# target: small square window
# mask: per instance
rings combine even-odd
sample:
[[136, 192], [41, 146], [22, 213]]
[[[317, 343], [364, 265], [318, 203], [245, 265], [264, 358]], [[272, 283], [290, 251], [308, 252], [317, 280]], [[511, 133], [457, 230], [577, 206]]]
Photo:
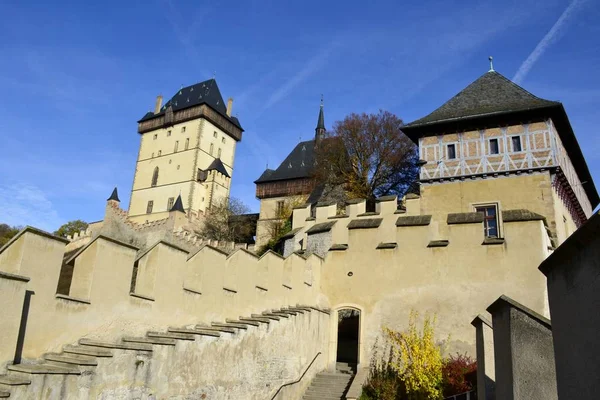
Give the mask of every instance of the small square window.
[[171, 130], [169, 130], [168, 129], [167, 134], [168, 137], [171, 136]]
[[153, 207], [153, 201], [148, 201], [147, 205], [147, 209], [146, 213], [148, 214], [152, 213]]
[[156, 140], [158, 136], [157, 134], [154, 134], [153, 137], [154, 140]]
[[447, 145], [447, 158], [450, 159], [455, 159], [456, 157], [456, 145], [454, 144], [451, 144]]
[[174, 151], [175, 152], [179, 151], [178, 150], [178, 143], [180, 142], [176, 141], [175, 140]]
[[221, 156], [221, 148], [218, 149], [218, 153], [217, 157], [220, 158]]
[[514, 136], [511, 138], [512, 142], [512, 148], [513, 152], [518, 152], [522, 151], [521, 141], [521, 137], [519, 136]]
[[158, 150], [158, 156], [161, 156], [161, 150]]
[[213, 136], [216, 138], [218, 135], [216, 131], [214, 131]]
[[225, 137], [222, 138], [222, 143], [225, 143]]
[[154, 158], [155, 154], [156, 153], [152, 152], [151, 157]]
[[189, 138], [187, 138], [185, 142], [185, 150], [188, 150], [189, 146]]
[[184, 126], [185, 127], [181, 127], [181, 133], [185, 133], [186, 131], [186, 127]]
[[498, 139], [490, 139], [489, 142], [490, 150], [490, 154], [499, 154], [499, 150]]

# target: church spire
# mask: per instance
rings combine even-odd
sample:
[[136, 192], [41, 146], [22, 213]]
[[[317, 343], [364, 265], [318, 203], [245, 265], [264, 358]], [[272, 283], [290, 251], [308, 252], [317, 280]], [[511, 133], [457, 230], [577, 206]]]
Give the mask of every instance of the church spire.
[[324, 110], [323, 95], [321, 95], [321, 101], [320, 108], [317, 125], [315, 132], [316, 132], [315, 137], [316, 140], [319, 140], [323, 138], [325, 133], [324, 114]]

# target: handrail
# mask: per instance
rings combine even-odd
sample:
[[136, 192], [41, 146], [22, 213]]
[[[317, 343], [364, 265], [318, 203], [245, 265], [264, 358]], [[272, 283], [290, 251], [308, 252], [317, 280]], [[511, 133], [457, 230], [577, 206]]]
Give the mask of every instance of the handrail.
[[274, 400], [282, 389], [287, 386], [289, 386], [297, 383], [300, 382], [317, 358], [317, 357], [323, 353], [319, 352], [314, 356], [314, 357], [310, 363], [306, 368], [302, 374], [297, 380], [283, 384], [279, 388], [271, 398], [270, 400]]

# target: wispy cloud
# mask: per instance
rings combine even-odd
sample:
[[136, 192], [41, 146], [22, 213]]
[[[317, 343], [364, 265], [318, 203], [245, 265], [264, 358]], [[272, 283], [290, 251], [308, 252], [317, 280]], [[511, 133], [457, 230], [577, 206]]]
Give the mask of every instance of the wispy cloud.
[[524, 79], [530, 70], [537, 61], [545, 52], [548, 48], [559, 36], [569, 22], [572, 17], [586, 2], [586, 0], [573, 0], [561, 15], [548, 32], [537, 45], [533, 51], [521, 65], [512, 80], [518, 84]]
[[29, 225], [45, 230], [52, 230], [59, 226], [62, 222], [54, 206], [43, 191], [34, 185], [22, 182], [0, 187], [0, 203], [3, 205], [0, 213], [0, 222], [18, 226]]

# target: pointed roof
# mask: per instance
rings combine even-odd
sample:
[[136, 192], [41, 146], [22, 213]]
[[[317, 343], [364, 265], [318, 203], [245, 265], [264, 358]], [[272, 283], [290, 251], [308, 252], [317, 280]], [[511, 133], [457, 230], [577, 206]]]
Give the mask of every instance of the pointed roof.
[[229, 178], [231, 178], [226, 169], [220, 158], [215, 158], [212, 162], [207, 169], [207, 171], [215, 170]]
[[458, 120], [471, 119], [491, 115], [530, 110], [560, 105], [559, 102], [540, 99], [495, 71], [488, 71], [440, 107], [428, 115], [406, 125], [407, 128], [412, 127], [430, 125]]
[[276, 181], [311, 177], [310, 176], [314, 168], [315, 156], [315, 140], [311, 140], [298, 143], [296, 147], [289, 154], [276, 170], [267, 169], [254, 183], [262, 183]]
[[321, 100], [320, 111], [319, 110], [318, 122], [316, 128], [317, 130], [321, 129], [325, 130], [324, 117], [324, 109], [323, 100]]
[[107, 201], [111, 201], [111, 200], [115, 201], [120, 202], [118, 195], [117, 187], [115, 187], [112, 192], [110, 196], [107, 200]]
[[219, 89], [215, 79], [210, 79], [205, 81], [197, 83], [191, 86], [183, 87], [176, 92], [171, 99], [166, 102], [161, 108], [159, 113], [155, 114], [151, 112], [146, 113], [139, 122], [159, 116], [164, 114], [167, 108], [172, 107], [173, 112], [198, 105], [206, 104], [232, 123], [239, 128], [242, 129], [238, 119], [234, 117], [227, 116], [227, 108]]
[[179, 211], [185, 213], [181, 197], [179, 194], [175, 202], [169, 212], [175, 211]]

